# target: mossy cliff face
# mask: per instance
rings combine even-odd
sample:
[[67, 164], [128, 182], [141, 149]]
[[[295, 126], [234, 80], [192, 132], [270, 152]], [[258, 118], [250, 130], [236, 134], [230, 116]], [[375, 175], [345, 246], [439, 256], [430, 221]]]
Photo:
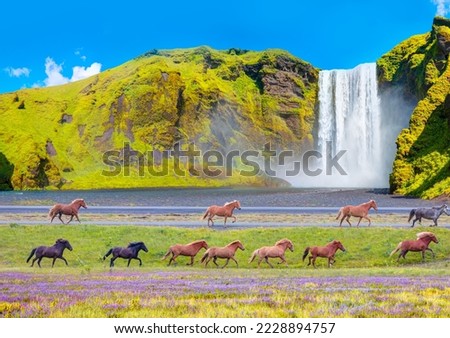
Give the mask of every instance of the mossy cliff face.
[[391, 51], [378, 60], [379, 82], [382, 90], [393, 86], [402, 85], [405, 90], [404, 95], [418, 101], [410, 119], [409, 128], [403, 130], [397, 138], [397, 152], [390, 181], [392, 191], [398, 193], [419, 196], [423, 198], [432, 198], [450, 194], [450, 135], [449, 131], [450, 117], [450, 68], [449, 64], [450, 44], [450, 21], [444, 18], [436, 17], [433, 23], [432, 31], [427, 34], [414, 36], [398, 45]]
[[245, 177], [236, 175], [231, 178], [220, 177], [213, 179], [195, 175], [179, 176], [170, 170], [167, 175], [155, 176], [131, 163], [126, 174], [105, 176], [104, 151], [118, 150], [120, 162], [129, 143], [129, 150], [144, 153], [155, 150], [162, 152], [171, 149], [176, 142], [192, 142], [201, 150], [218, 150], [224, 153], [233, 149], [247, 150], [251, 149], [262, 150], [265, 143], [271, 142], [274, 148], [290, 148], [298, 150], [309, 148], [313, 144], [314, 108], [317, 92], [318, 69], [283, 51], [273, 50], [254, 52], [233, 49], [223, 52], [204, 47], [192, 49], [150, 52], [127, 63], [84, 80], [57, 87], [31, 89], [0, 95], [0, 117], [2, 125], [0, 132], [0, 188], [28, 189], [45, 188], [80, 189], [87, 188], [171, 186], [200, 186], [242, 184], [272, 184], [264, 177]]

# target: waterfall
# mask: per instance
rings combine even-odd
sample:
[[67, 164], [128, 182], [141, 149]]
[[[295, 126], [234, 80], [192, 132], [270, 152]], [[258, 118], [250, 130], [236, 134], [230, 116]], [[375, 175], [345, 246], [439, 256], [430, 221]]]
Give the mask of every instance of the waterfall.
[[376, 63], [360, 65], [352, 70], [341, 70], [321, 71], [319, 75], [319, 113], [318, 150], [325, 158], [327, 142], [331, 142], [331, 154], [336, 154], [340, 151], [345, 151], [338, 163], [348, 175], [334, 173], [325, 180], [328, 185], [346, 187], [388, 187], [388, 174], [384, 166], [383, 155], [383, 145], [381, 137], [381, 111], [376, 74]]

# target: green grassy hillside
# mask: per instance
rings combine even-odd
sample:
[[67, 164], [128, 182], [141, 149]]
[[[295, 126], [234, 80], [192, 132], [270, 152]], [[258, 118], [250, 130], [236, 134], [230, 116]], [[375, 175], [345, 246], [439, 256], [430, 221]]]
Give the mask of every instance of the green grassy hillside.
[[[52, 188], [69, 189], [121, 187], [180, 186], [192, 185], [199, 186], [240, 184], [272, 184], [273, 182], [262, 177], [239, 177], [210, 179], [190, 173], [186, 176], [173, 174], [158, 176], [140, 172], [137, 155], [127, 162], [126, 151], [144, 153], [158, 150], [155, 156], [156, 170], [165, 161], [160, 152], [171, 149], [176, 142], [193, 142], [199, 150], [215, 149], [223, 153], [235, 149], [245, 150], [254, 149], [261, 150], [265, 142], [272, 142], [274, 147], [294, 147], [298, 149], [311, 145], [318, 72], [313, 66], [283, 51], [273, 50], [254, 52], [231, 49], [223, 52], [201, 46], [200, 48], [164, 51], [152, 51], [122, 65], [81, 81], [55, 87], [28, 89], [0, 95], [0, 118], [2, 122], [0, 133], [0, 189], [21, 189]], [[124, 162], [127, 167], [120, 175], [104, 176], [101, 171], [113, 171], [103, 161], [103, 152], [117, 150], [116, 162]], [[174, 165], [169, 159], [168, 167]], [[236, 168], [241, 164], [235, 161]]]
[[414, 110], [410, 120], [409, 128], [403, 130], [397, 140], [397, 152], [390, 180], [392, 191], [397, 193], [418, 196], [424, 198], [432, 198], [450, 194], [450, 69], [448, 60], [450, 51], [450, 21], [440, 17], [434, 19], [432, 32], [427, 34], [414, 36], [398, 45], [391, 51], [378, 60], [380, 87], [385, 88], [401, 84], [405, 89], [405, 95], [417, 99], [418, 103]]

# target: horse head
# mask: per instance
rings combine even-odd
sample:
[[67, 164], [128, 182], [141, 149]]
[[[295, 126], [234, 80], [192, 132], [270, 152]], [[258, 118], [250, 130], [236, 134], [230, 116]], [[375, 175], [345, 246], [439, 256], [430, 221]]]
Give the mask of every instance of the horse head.
[[286, 246], [287, 250], [288, 249], [292, 252], [294, 251], [294, 247], [292, 241], [291, 241], [288, 239], [283, 239], [279, 241], [274, 245], [278, 246], [279, 245]]
[[86, 209], [87, 209], [87, 206], [84, 200], [85, 199], [76, 199], [70, 204], [79, 205], [77, 206], [82, 207]]
[[202, 247], [203, 248], [208, 249], [209, 247], [206, 241], [204, 240], [201, 241]]
[[342, 251], [345, 252], [346, 250], [342, 243], [340, 241], [336, 240], [335, 240], [332, 242], [334, 246], [335, 246]]
[[229, 244], [229, 246], [235, 246], [240, 249], [242, 250], [246, 250], [245, 249], [242, 243], [238, 240], [235, 241]]
[[374, 209], [374, 210], [378, 211], [378, 208], [376, 202], [374, 200], [370, 200], [369, 203], [371, 208], [372, 206]]
[[148, 252], [148, 250], [144, 243], [142, 242], [130, 242], [128, 246], [128, 248], [137, 248], [139, 250], [141, 249], [145, 251], [146, 252]]
[[73, 249], [71, 245], [68, 240], [66, 240], [61, 238], [56, 240], [55, 244], [61, 244], [66, 248], [71, 251], [73, 250]]
[[225, 206], [232, 205], [239, 210], [241, 210], [241, 206], [239, 201], [237, 200], [233, 200], [233, 201], [225, 203]]
[[418, 240], [422, 239], [426, 239], [427, 238], [436, 243], [440, 243], [439, 242], [437, 238], [433, 233], [429, 232], [421, 232], [416, 235]]

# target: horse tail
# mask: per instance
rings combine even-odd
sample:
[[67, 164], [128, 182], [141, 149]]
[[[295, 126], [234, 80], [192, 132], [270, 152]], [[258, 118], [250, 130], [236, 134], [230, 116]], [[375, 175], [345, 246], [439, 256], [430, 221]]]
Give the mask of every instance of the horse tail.
[[107, 257], [112, 253], [113, 249], [112, 248], [104, 255], [103, 260], [107, 259], [105, 258]]
[[167, 258], [172, 252], [172, 251], [169, 247], [169, 249], [165, 255], [163, 256], [161, 260], [163, 260]]
[[209, 251], [208, 249], [204, 254], [200, 261], [200, 263], [204, 263], [207, 257], [208, 257]]
[[27, 260], [26, 259], [27, 264], [29, 261], [35, 253], [37, 248], [36, 248], [32, 249], [32, 250]]
[[416, 209], [412, 209], [410, 212], [408, 220], [408, 224], [409, 223], [415, 214]]
[[336, 219], [337, 221], [340, 217], [343, 211], [343, 208], [340, 208], [338, 213], [336, 217]]
[[251, 259], [250, 257], [249, 263], [253, 262], [253, 261], [258, 253], [259, 249], [255, 250], [252, 254]]
[[53, 217], [55, 213], [55, 207], [53, 207], [49, 210], [48, 217]]
[[304, 261], [308, 254], [310, 250], [310, 247], [307, 247], [304, 252], [302, 257], [302, 261]]
[[204, 219], [208, 216], [209, 210], [209, 209], [208, 207], [202, 219]]
[[390, 257], [400, 250], [401, 244], [403, 242], [400, 242], [396, 248], [397, 249], [395, 249], [390, 253], [389, 257]]

